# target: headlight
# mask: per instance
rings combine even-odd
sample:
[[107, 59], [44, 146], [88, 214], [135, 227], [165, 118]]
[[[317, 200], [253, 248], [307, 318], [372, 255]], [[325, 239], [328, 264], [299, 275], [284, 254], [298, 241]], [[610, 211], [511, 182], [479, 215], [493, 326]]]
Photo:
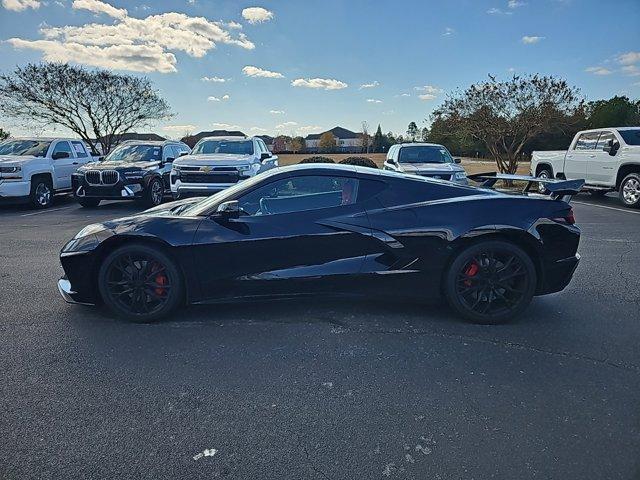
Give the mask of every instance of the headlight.
[[466, 173], [467, 172], [456, 172], [454, 175], [454, 179], [457, 180], [464, 180], [467, 178]]
[[78, 239], [106, 230], [106, 227], [102, 224], [90, 224], [82, 229], [81, 231], [77, 233], [74, 239]]
[[143, 177], [144, 176], [144, 172], [142, 171], [131, 171], [129, 172], [124, 172], [124, 176], [128, 179], [139, 179]]
[[21, 166], [0, 166], [0, 173], [16, 173], [21, 172]]
[[240, 165], [242, 166], [238, 166], [237, 168], [239, 172], [245, 172], [250, 170], [251, 168], [251, 166], [249, 165]]

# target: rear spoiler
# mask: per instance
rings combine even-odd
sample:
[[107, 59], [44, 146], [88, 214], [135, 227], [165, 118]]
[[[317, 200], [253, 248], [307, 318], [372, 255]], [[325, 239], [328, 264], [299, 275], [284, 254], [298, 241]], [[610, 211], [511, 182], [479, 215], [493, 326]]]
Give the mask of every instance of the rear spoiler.
[[574, 180], [566, 180], [542, 178], [524, 175], [504, 174], [492, 172], [469, 175], [468, 178], [479, 183], [481, 187], [489, 188], [493, 188], [498, 181], [516, 181], [527, 182], [527, 184], [521, 193], [529, 193], [534, 185], [538, 183], [543, 184], [547, 193], [554, 199], [561, 199], [568, 202], [572, 196], [578, 194], [585, 183], [584, 179]]

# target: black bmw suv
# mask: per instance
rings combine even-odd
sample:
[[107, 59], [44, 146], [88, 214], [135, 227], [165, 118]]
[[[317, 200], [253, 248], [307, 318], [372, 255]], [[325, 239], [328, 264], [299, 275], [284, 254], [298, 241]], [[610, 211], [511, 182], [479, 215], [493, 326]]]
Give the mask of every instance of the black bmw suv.
[[113, 150], [101, 161], [89, 163], [80, 168], [72, 175], [72, 186], [75, 199], [84, 207], [97, 207], [101, 200], [135, 200], [148, 207], [159, 205], [162, 201], [165, 194], [170, 194], [170, 173], [173, 160], [190, 152], [190, 148], [182, 142], [170, 141], [127, 141], [122, 143]]

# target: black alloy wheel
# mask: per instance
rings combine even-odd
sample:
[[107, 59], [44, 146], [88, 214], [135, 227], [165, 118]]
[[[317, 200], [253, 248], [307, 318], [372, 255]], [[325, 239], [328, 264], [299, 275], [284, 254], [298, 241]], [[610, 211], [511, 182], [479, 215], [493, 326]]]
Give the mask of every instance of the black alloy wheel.
[[536, 283], [536, 271], [532, 261], [522, 249], [511, 243], [500, 241], [485, 241], [467, 248], [454, 260], [447, 274], [445, 292], [450, 305], [458, 313], [467, 319], [477, 323], [490, 324], [504, 323], [521, 313], [529, 304], [535, 291]]
[[132, 321], [143, 322], [150, 322], [167, 315], [176, 308], [182, 298], [183, 283], [179, 272], [173, 261], [166, 255], [158, 249], [142, 245], [132, 245], [119, 248], [113, 252], [104, 260], [99, 273], [99, 287], [101, 295], [106, 305], [118, 315]]

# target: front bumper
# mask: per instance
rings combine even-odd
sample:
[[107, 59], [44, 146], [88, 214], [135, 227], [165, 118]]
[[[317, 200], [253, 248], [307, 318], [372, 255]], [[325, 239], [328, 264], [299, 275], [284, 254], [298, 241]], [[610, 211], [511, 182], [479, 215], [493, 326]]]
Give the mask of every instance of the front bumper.
[[141, 197], [144, 189], [142, 181], [137, 179], [133, 180], [119, 180], [115, 185], [94, 185], [88, 184], [83, 175], [74, 175], [72, 178], [72, 187], [75, 196], [81, 198], [93, 198], [109, 200], [135, 199]]
[[63, 298], [67, 303], [75, 304], [88, 305], [94, 305], [94, 303], [86, 302], [81, 294], [72, 290], [71, 284], [67, 277], [63, 275], [63, 277], [59, 279], [57, 284], [59, 292]]
[[561, 291], [567, 287], [571, 280], [580, 260], [580, 256], [578, 253], [573, 256], [556, 261], [553, 265], [547, 266], [544, 272], [544, 281], [541, 289], [535, 295], [541, 295], [553, 293]]
[[4, 199], [15, 198], [24, 198], [30, 196], [30, 187], [31, 189], [30, 181], [14, 181], [4, 180], [0, 179], [0, 198]]

